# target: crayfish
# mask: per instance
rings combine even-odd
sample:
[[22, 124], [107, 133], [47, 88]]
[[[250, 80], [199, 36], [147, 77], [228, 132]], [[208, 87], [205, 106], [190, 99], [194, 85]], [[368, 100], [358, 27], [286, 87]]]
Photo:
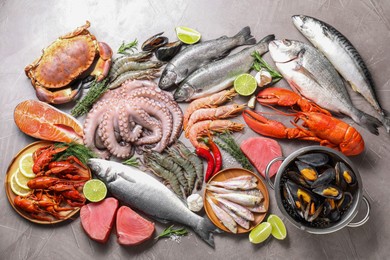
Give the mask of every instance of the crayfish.
[[[243, 117], [248, 126], [256, 132], [263, 135], [278, 138], [296, 139], [320, 142], [320, 144], [340, 151], [346, 155], [356, 155], [361, 153], [364, 149], [364, 140], [358, 131], [348, 124], [334, 117], [327, 111], [321, 108], [314, 103], [302, 98], [294, 92], [283, 89], [275, 88], [269, 88], [258, 93], [257, 100], [264, 105], [276, 104], [284, 106], [291, 106], [296, 105], [300, 107], [303, 112], [297, 112], [287, 115], [296, 117], [291, 123], [296, 128], [289, 128], [280, 122], [268, 119], [259, 113], [248, 110], [243, 111]], [[301, 125], [297, 125], [300, 120], [304, 122]], [[287, 114], [279, 111], [280, 114]]]

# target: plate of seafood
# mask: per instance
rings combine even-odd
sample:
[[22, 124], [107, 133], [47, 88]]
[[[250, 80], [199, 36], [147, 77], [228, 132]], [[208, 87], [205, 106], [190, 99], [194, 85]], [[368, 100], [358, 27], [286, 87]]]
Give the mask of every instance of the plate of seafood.
[[251, 230], [265, 218], [269, 208], [269, 195], [266, 187], [263, 181], [255, 174], [249, 170], [238, 168], [229, 168], [221, 171], [211, 178], [206, 187], [204, 197], [204, 204], [206, 213], [212, 222], [219, 228], [230, 233], [246, 233]]
[[69, 219], [77, 213], [86, 200], [82, 193], [82, 188], [85, 181], [91, 178], [90, 170], [76, 156], [61, 156], [68, 146], [56, 146], [53, 142], [43, 141], [39, 141], [31, 144], [22, 149], [12, 160], [7, 170], [5, 181], [5, 189], [9, 202], [16, 212], [24, 218], [32, 222], [40, 224], [55, 224]]

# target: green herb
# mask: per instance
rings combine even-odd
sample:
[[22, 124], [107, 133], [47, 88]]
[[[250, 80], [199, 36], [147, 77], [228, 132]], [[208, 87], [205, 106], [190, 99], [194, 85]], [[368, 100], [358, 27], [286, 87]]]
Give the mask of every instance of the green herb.
[[54, 155], [54, 161], [62, 161], [66, 160], [69, 156], [74, 156], [80, 160], [84, 165], [87, 165], [87, 160], [91, 158], [97, 158], [97, 155], [92, 152], [89, 148], [81, 144], [80, 144], [74, 142], [70, 143], [55, 143], [55, 146], [59, 148], [64, 147], [68, 147], [67, 149], [62, 152], [58, 153]]
[[173, 226], [175, 225], [171, 225], [171, 226], [167, 228], [160, 234], [154, 239], [158, 240], [159, 238], [168, 237], [169, 237], [173, 235], [180, 236], [184, 236], [188, 234], [188, 231], [184, 228], [173, 229]]
[[122, 42], [122, 43], [118, 50], [118, 54], [122, 54], [127, 55], [125, 54], [130, 54], [129, 52], [133, 53], [135, 49], [136, 49], [138, 44], [138, 40], [136, 38], [135, 40], [127, 44], [124, 43], [126, 42]]
[[277, 82], [284, 77], [277, 71], [270, 66], [261, 56], [258, 51], [255, 51], [252, 55], [255, 59], [253, 64], [252, 67], [254, 69], [257, 71], [259, 71], [263, 68], [269, 71], [270, 75], [271, 75], [273, 80], [272, 80], [271, 84], [273, 84]]
[[122, 164], [125, 164], [133, 167], [137, 167], [137, 169], [140, 165], [138, 159], [139, 158], [137, 158], [133, 156], [132, 158], [131, 156], [131, 158], [127, 160], [122, 162]]
[[107, 79], [104, 80], [100, 82], [93, 82], [92, 85], [89, 90], [85, 97], [84, 97], [79, 101], [77, 103], [73, 109], [71, 111], [72, 116], [77, 117], [85, 114], [88, 113], [92, 106], [100, 97], [103, 93], [107, 91], [108, 87]]
[[253, 168], [246, 156], [243, 154], [239, 146], [234, 139], [234, 138], [230, 132], [226, 132], [222, 134], [217, 135], [220, 140], [216, 139], [214, 141], [219, 147], [228, 153], [243, 166], [243, 168], [250, 170], [253, 170]]

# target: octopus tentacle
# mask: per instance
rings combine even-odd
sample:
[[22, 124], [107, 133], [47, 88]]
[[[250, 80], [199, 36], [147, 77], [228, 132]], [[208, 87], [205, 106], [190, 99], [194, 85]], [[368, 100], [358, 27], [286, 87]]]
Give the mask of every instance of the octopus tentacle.
[[140, 137], [143, 130], [141, 125], [137, 124], [137, 126], [134, 121], [129, 121], [129, 113], [123, 110], [122, 105], [119, 107], [118, 120], [119, 128], [119, 132], [122, 139], [126, 142], [135, 142]]

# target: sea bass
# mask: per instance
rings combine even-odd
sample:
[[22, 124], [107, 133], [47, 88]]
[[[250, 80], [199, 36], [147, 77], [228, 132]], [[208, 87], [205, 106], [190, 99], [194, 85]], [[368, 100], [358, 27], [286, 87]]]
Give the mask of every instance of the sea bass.
[[225, 89], [231, 86], [236, 77], [241, 74], [246, 73], [251, 69], [254, 59], [251, 55], [254, 51], [258, 51], [262, 55], [268, 51], [268, 43], [274, 39], [274, 35], [268, 35], [255, 45], [247, 48], [237, 53], [220, 60], [212, 62], [197, 70], [182, 82], [174, 94], [175, 100], [179, 102], [188, 102], [192, 100], [207, 96]]
[[316, 47], [326, 56], [345, 80], [348, 81], [353, 90], [361, 94], [379, 114], [382, 122], [386, 128], [387, 132], [390, 133], [390, 119], [386, 116], [377, 99], [375, 92], [375, 86], [371, 75], [360, 54], [346, 37], [330, 25], [315, 18], [303, 15], [294, 15], [292, 18], [294, 24], [301, 33]]
[[190, 227], [210, 246], [214, 247], [214, 242], [212, 232], [219, 231], [207, 218], [201, 217], [190, 211], [180, 199], [171, 191], [156, 179], [141, 171], [135, 168], [115, 162], [98, 159], [89, 159], [88, 165], [96, 176], [104, 182], [112, 195], [119, 200], [147, 214], [158, 221], [164, 222], [171, 221], [183, 224]]
[[188, 76], [197, 69], [211, 62], [211, 61], [223, 58], [229, 54], [231, 50], [239, 46], [255, 44], [256, 42], [252, 35], [249, 27], [245, 27], [238, 33], [232, 37], [223, 36], [217, 39], [212, 40], [189, 46], [174, 57], [167, 65], [162, 73], [159, 83], [159, 87], [162, 89], [166, 89], [179, 84], [181, 82]]
[[331, 111], [349, 116], [357, 123], [366, 128], [372, 133], [378, 135], [378, 127], [382, 124], [379, 120], [359, 110], [353, 105], [346, 88], [343, 80], [339, 75], [336, 70], [325, 56], [313, 47], [300, 41], [286, 40], [276, 40], [269, 43], [269, 48], [271, 56], [277, 67], [294, 91], [299, 93], [305, 97], [311, 100], [320, 106]]

